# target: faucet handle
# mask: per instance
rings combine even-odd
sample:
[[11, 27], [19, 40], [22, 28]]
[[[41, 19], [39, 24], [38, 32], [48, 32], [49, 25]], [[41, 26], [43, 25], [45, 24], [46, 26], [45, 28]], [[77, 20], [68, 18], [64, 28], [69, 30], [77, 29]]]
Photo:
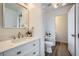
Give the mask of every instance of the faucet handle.
[[24, 37], [23, 33], [22, 35], [22, 39]]
[[18, 32], [18, 35], [21, 35], [21, 32]]
[[25, 36], [20, 32], [18, 32], [18, 38], [23, 38]]
[[18, 35], [18, 38], [20, 38], [21, 33], [19, 31], [17, 35]]
[[13, 35], [12, 38], [15, 39], [16, 39], [15, 35]]

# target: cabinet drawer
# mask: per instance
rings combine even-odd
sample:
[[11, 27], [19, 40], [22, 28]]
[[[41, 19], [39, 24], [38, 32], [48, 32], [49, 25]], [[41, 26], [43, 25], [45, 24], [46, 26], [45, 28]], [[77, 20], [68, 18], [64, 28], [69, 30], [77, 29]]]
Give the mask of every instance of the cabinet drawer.
[[[22, 55], [26, 54], [31, 51], [32, 51], [36, 46], [38, 51], [39, 47], [39, 40], [37, 40], [32, 42], [31, 42], [27, 44], [27, 43], [18, 47], [8, 50], [4, 52], [4, 56], [24, 56]], [[32, 53], [33, 55], [33, 52]], [[29, 53], [29, 55], [30, 55], [30, 54]]]
[[34, 56], [40, 56], [39, 52]]
[[12, 48], [14, 49], [11, 49], [7, 51], [4, 52], [4, 56], [17, 56], [17, 52], [18, 52], [17, 48]]
[[39, 49], [39, 40], [35, 41], [34, 41], [28, 44], [23, 45], [18, 47], [18, 50], [21, 51], [21, 52], [22, 53], [17, 55], [21, 56], [29, 52], [30, 50], [31, 52], [33, 48], [34, 50], [37, 46], [37, 49]]
[[39, 56], [39, 49], [35, 49], [33, 50], [23, 56]]

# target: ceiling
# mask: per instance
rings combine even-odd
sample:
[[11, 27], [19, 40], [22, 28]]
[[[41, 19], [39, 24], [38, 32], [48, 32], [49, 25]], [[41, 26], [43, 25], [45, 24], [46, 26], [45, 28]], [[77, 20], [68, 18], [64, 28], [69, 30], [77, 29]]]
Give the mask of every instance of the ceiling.
[[73, 4], [74, 3], [42, 3], [43, 8], [47, 8], [48, 6], [48, 8], [53, 7], [51, 8], [56, 9], [54, 6], [56, 5], [60, 7], [57, 8], [60, 8], [66, 6]]
[[[72, 6], [74, 4], [70, 3], [67, 3], [66, 5], [58, 7], [59, 8], [54, 8], [52, 4], [50, 3], [42, 3], [42, 8], [44, 13], [57, 15], [64, 14], [68, 13], [68, 12]], [[53, 4], [55, 4], [54, 2]]]

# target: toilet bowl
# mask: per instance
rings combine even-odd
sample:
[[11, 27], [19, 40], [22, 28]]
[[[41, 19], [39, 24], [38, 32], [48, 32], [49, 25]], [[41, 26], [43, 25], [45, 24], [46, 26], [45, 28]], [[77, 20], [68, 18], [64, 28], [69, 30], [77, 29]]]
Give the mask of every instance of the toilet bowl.
[[55, 46], [55, 40], [56, 34], [53, 34], [45, 36], [45, 52], [50, 53], [52, 53], [52, 46]]
[[45, 52], [50, 53], [52, 53], [52, 50], [53, 42], [45, 41]]

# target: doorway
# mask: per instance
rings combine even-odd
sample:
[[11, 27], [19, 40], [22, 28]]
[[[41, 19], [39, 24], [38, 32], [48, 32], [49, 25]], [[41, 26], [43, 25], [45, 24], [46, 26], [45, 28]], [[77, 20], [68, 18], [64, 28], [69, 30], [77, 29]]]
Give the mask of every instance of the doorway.
[[67, 17], [68, 19], [67, 14], [63, 14], [65, 15], [60, 15], [55, 17], [56, 29], [56, 41], [59, 42], [67, 43], [68, 41], [68, 21]]
[[70, 56], [71, 55], [68, 50], [68, 15], [66, 14], [62, 14], [64, 15], [59, 15], [55, 17], [56, 29], [56, 44], [53, 55], [58, 56]]
[[[67, 54], [68, 57], [69, 55], [69, 54], [73, 56], [77, 55], [76, 54], [76, 25], [75, 12], [75, 5], [73, 5], [70, 9], [67, 15], [64, 15], [56, 16], [56, 20], [55, 18], [56, 22], [56, 41], [60, 43], [61, 45], [57, 46], [59, 47], [55, 49], [59, 50], [58, 49], [60, 50], [56, 53], [59, 53], [59, 55], [63, 54], [61, 55]], [[67, 46], [62, 48], [63, 47], [60, 46]], [[64, 44], [65, 42], [67, 44]], [[64, 50], [64, 51], [63, 52], [63, 50]], [[66, 51], [66, 52], [65, 53], [65, 51]], [[66, 53], [67, 52], [69, 53]], [[62, 44], [62, 43], [63, 43], [63, 44]]]

